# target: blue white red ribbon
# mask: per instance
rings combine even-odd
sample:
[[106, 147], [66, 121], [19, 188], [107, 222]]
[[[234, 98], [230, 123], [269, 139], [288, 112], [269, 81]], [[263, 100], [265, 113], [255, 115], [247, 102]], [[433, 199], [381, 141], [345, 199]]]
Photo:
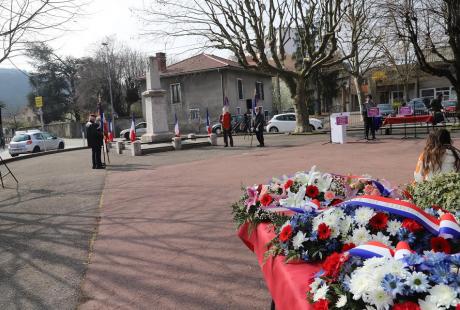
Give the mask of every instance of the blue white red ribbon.
[[357, 256], [362, 258], [367, 259], [374, 257], [386, 257], [390, 258], [393, 257], [396, 259], [401, 259], [405, 256], [414, 253], [407, 242], [402, 241], [398, 243], [396, 249], [393, 250], [392, 248], [380, 242], [375, 241], [371, 241], [364, 244], [349, 250], [349, 254], [353, 256]]
[[460, 239], [460, 226], [451, 214], [445, 214], [439, 219], [427, 213], [413, 204], [409, 202], [382, 197], [366, 195], [367, 196], [362, 196], [351, 199], [342, 203], [345, 206], [362, 206], [371, 208], [378, 211], [382, 211], [412, 219], [416, 221], [423, 226], [430, 232], [435, 235], [439, 235], [445, 238]]

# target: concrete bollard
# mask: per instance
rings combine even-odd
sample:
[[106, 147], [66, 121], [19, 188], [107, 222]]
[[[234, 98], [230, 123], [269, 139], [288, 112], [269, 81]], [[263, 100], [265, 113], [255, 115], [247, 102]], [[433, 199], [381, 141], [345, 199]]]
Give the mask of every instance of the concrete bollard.
[[117, 141], [116, 144], [116, 153], [118, 154], [122, 154], [122, 150], [124, 149], [124, 143], [121, 141]]
[[194, 133], [190, 133], [189, 135], [188, 133], [188, 139], [191, 140], [196, 140], [196, 135]]
[[180, 150], [181, 148], [181, 138], [179, 137], [174, 137], [172, 140], [172, 144], [175, 150]]
[[209, 136], [209, 139], [208, 139], [212, 146], [217, 146], [217, 134], [213, 133]]
[[132, 143], [131, 154], [133, 156], [141, 156], [142, 154], [141, 142], [139, 141], [135, 141]]

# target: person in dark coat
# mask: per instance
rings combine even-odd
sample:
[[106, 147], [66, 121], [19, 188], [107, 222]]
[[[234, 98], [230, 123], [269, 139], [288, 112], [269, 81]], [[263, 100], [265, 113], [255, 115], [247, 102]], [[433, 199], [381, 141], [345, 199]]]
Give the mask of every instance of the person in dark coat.
[[437, 95], [437, 98], [432, 100], [431, 105], [431, 110], [433, 111], [434, 123], [435, 124], [439, 123], [444, 121], [444, 117], [442, 111], [443, 107], [442, 105], [443, 97], [443, 93], [442, 95], [441, 93]]
[[86, 126], [87, 142], [92, 151], [92, 169], [104, 169], [101, 160], [101, 151], [103, 143], [103, 138], [102, 127], [96, 123], [96, 116], [93, 114], [91, 114], [87, 123]]
[[368, 114], [368, 110], [376, 106], [373, 101], [371, 96], [370, 94], [366, 96], [366, 100], [365, 101], [362, 105], [362, 114], [364, 122], [365, 128], [365, 136], [366, 140], [369, 140], [369, 130], [372, 136], [372, 140], [376, 140], [375, 134], [375, 130], [374, 117], [369, 117]]
[[256, 110], [256, 114], [254, 126], [256, 137], [259, 143], [258, 147], [264, 147], [264, 139], [263, 135], [265, 123], [265, 118], [262, 112], [262, 107], [257, 107]]

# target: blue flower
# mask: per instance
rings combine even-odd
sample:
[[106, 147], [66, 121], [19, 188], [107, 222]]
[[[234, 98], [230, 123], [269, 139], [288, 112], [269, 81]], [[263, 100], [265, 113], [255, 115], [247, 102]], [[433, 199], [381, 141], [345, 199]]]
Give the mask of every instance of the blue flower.
[[339, 241], [338, 243], [337, 239], [331, 239], [326, 245], [327, 250], [331, 252], [336, 251], [339, 246]]
[[[438, 283], [447, 284], [453, 280], [455, 280], [455, 275], [450, 272], [451, 270], [449, 262], [443, 261], [433, 265], [433, 266], [431, 270], [431, 274], [429, 277], [430, 280], [436, 282], [434, 283]], [[451, 277], [454, 276], [454, 278]]]
[[449, 258], [450, 262], [455, 265], [460, 267], [460, 254], [454, 254], [456, 255], [451, 255]]
[[436, 252], [426, 251], [424, 252], [425, 260], [424, 264], [430, 267], [433, 267], [439, 263], [446, 260], [448, 258], [447, 254], [440, 252]]
[[409, 243], [409, 244], [413, 244], [416, 240], [416, 238], [415, 234], [414, 234], [407, 229], [402, 227], [402, 228], [399, 229], [398, 234], [398, 240], [401, 241], [405, 241]]
[[392, 274], [388, 274], [383, 277], [381, 284], [386, 293], [393, 295], [391, 296], [396, 297], [397, 293], [402, 295], [404, 290], [404, 284], [401, 278], [398, 277]]
[[409, 266], [413, 266], [422, 264], [424, 261], [423, 257], [417, 254], [410, 254], [403, 257], [403, 261]]
[[308, 250], [306, 250], [302, 252], [301, 255], [301, 259], [305, 261], [309, 261], [310, 259], [308, 252]]

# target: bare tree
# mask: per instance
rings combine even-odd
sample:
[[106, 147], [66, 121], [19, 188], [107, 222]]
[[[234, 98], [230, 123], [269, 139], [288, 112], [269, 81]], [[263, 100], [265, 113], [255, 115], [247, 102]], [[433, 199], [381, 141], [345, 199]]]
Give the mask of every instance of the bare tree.
[[[207, 40], [207, 47], [232, 51], [241, 65], [246, 68], [260, 70], [279, 77], [286, 83], [295, 102], [297, 132], [310, 131], [307, 103], [307, 86], [311, 73], [320, 68], [341, 63], [344, 59], [352, 56], [355, 50], [351, 50], [348, 55], [340, 55], [338, 51], [337, 35], [339, 31], [348, 5], [345, 0], [295, 0], [291, 1], [275, 0], [170, 0], [152, 0], [151, 6], [144, 8], [140, 16], [146, 23], [156, 27], [148, 34], [172, 37], [185, 36], [199, 37]], [[288, 56], [285, 49], [286, 44], [293, 39], [293, 35], [297, 36], [296, 43], [302, 56], [301, 65], [295, 69], [288, 68], [285, 63]]]
[[362, 106], [364, 99], [364, 95], [362, 91], [366, 75], [373, 69], [380, 65], [384, 54], [383, 53], [382, 44], [384, 33], [378, 17], [378, 9], [374, 2], [370, 2], [365, 0], [349, 0], [349, 6], [344, 18], [344, 24], [338, 40], [340, 48], [343, 54], [348, 54], [355, 49], [354, 56], [346, 59], [344, 63], [344, 67], [352, 77], [354, 86], [357, 94], [360, 112], [362, 113]]
[[63, 28], [64, 25], [75, 17], [82, 4], [79, 4], [78, 0], [0, 0], [0, 63], [9, 57], [13, 57], [25, 49], [27, 43], [32, 43], [45, 40], [44, 34], [45, 30], [50, 30], [55, 31]]
[[[388, 4], [390, 9], [396, 17], [394, 22], [394, 26], [399, 36], [412, 44], [421, 70], [433, 75], [447, 78], [453, 86], [459, 95], [460, 89], [460, 82], [458, 76], [460, 69], [460, 1], [456, 0], [399, 0]], [[457, 106], [457, 115], [460, 119], [460, 105], [458, 101]]]

